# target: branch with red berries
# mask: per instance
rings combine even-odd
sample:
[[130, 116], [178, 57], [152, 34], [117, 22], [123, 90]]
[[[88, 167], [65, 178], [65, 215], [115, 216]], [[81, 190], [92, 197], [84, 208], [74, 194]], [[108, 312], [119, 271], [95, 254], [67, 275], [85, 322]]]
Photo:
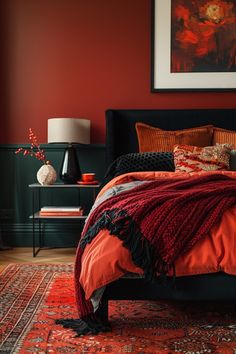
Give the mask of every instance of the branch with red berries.
[[24, 149], [20, 147], [15, 152], [16, 154], [23, 153], [23, 156], [27, 156], [28, 155], [36, 158], [37, 159], [41, 161], [45, 164], [49, 163], [48, 162], [46, 159], [45, 151], [42, 149], [41, 149], [39, 144], [38, 144], [36, 135], [33, 133], [31, 128], [29, 128], [29, 139], [31, 142], [31, 144], [30, 149]]

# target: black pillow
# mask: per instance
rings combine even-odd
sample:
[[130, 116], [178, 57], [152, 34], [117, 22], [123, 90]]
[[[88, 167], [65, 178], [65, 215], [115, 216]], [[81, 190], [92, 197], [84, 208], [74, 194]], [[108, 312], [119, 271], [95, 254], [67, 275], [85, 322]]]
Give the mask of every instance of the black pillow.
[[236, 150], [231, 150], [230, 153], [230, 170], [232, 171], [236, 171]]
[[105, 176], [109, 180], [113, 178], [122, 174], [130, 172], [147, 171], [175, 171], [173, 153], [169, 152], [146, 152], [144, 153], [132, 153], [120, 156], [109, 166]]

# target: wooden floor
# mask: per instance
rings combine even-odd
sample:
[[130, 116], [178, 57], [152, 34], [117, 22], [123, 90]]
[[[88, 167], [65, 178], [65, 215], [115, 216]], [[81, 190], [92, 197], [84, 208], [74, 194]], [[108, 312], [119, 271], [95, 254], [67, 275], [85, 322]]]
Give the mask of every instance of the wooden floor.
[[4, 268], [9, 264], [16, 263], [74, 263], [76, 248], [53, 248], [40, 250], [36, 257], [33, 257], [32, 252], [32, 248], [26, 248], [17, 247], [7, 250], [0, 250], [0, 272]]

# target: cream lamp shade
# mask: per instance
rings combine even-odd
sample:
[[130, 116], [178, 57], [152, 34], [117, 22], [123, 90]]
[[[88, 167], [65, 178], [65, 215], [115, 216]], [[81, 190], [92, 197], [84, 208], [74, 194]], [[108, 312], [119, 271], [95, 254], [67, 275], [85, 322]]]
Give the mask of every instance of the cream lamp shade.
[[48, 143], [73, 143], [90, 144], [90, 120], [86, 119], [76, 118], [48, 118]]

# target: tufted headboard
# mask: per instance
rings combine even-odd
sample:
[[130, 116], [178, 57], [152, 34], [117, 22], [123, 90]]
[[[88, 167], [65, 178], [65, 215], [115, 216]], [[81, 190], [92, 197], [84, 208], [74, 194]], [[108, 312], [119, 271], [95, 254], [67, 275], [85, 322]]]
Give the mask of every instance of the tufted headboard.
[[108, 109], [106, 112], [106, 139], [107, 165], [108, 165], [119, 156], [131, 152], [138, 152], [138, 143], [136, 135], [135, 124], [137, 122], [141, 122], [167, 130], [174, 130], [193, 127], [208, 124], [232, 130], [236, 130], [236, 109], [170, 109], [157, 109], [153, 110], [141, 109]]

